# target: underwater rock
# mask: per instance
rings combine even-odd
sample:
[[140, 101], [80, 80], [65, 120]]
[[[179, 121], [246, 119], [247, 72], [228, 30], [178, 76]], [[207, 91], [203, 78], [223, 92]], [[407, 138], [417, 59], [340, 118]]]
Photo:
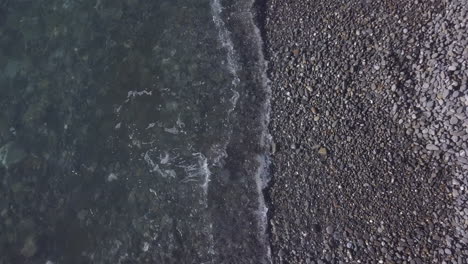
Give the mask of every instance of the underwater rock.
[[37, 251], [37, 245], [34, 236], [31, 236], [27, 238], [22, 249], [21, 248], [21, 253], [24, 257], [29, 258], [35, 255]]
[[1, 165], [8, 169], [8, 168], [17, 163], [23, 160], [27, 155], [23, 148], [16, 143], [17, 142], [10, 141], [0, 148], [0, 159]]

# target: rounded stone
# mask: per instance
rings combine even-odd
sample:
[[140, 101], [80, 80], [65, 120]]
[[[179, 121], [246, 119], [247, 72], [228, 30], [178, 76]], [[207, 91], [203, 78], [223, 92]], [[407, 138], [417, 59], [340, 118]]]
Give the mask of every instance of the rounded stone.
[[456, 125], [458, 122], [458, 118], [454, 116], [453, 115], [450, 119], [450, 124], [452, 125]]

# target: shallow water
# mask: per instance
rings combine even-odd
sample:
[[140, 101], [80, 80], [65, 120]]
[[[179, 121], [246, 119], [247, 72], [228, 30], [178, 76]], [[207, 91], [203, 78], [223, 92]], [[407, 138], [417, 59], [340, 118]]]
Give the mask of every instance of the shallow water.
[[208, 0], [167, 0], [147, 1], [125, 0], [56, 0], [16, 1], [2, 0], [0, 6], [0, 194], [0, 263], [256, 263], [269, 262], [269, 250], [265, 233], [266, 211], [262, 193], [266, 180], [268, 161], [266, 157], [268, 110], [268, 92], [258, 30], [254, 27], [250, 1]]

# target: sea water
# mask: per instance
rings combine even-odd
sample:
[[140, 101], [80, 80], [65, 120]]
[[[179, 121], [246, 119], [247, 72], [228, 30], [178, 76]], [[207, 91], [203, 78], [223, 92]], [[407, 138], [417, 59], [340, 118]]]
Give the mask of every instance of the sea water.
[[270, 262], [266, 231], [266, 208], [262, 193], [268, 178], [267, 133], [269, 94], [259, 32], [254, 22], [253, 1], [211, 0], [0, 0], [0, 263], [266, 263]]

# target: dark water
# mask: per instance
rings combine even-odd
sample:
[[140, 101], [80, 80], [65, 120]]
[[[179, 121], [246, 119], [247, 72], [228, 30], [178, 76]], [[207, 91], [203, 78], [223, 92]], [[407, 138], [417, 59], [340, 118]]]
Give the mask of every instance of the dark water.
[[268, 91], [259, 35], [253, 19], [252, 1], [210, 0], [0, 0], [0, 263], [269, 263], [269, 249], [265, 233], [266, 213], [262, 192], [266, 179], [268, 137], [265, 130], [268, 119]]

